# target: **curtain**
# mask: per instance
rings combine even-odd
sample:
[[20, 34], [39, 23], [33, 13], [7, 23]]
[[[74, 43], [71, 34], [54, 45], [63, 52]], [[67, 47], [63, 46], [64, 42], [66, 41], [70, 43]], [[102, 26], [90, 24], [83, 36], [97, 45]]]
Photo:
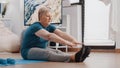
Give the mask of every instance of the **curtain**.
[[118, 29], [119, 29], [116, 33], [116, 49], [120, 49], [120, 0], [117, 0], [117, 17]]
[[109, 32], [109, 38], [115, 41], [116, 41], [116, 34], [118, 31], [118, 24], [117, 20], [118, 10], [117, 0], [111, 0], [111, 7], [110, 11], [111, 9], [110, 15], [110, 19]]
[[[110, 4], [110, 8], [109, 21], [109, 39], [114, 40], [112, 41], [116, 41], [116, 33], [118, 30], [118, 24], [117, 20], [118, 16], [117, 18], [118, 14], [118, 6], [119, 2], [118, 4], [117, 0], [99, 0], [101, 1], [106, 5]], [[120, 0], [118, 0], [118, 1], [119, 1]]]
[[106, 5], [110, 4], [111, 2], [111, 0], [99, 0], [101, 1]]
[[[116, 43], [116, 49], [120, 49], [120, 29], [119, 31], [120, 27], [120, 0], [111, 0], [111, 4], [110, 13], [110, 18], [109, 22], [110, 20], [109, 31], [109, 38], [115, 41]], [[106, 0], [103, 1], [108, 2]]]

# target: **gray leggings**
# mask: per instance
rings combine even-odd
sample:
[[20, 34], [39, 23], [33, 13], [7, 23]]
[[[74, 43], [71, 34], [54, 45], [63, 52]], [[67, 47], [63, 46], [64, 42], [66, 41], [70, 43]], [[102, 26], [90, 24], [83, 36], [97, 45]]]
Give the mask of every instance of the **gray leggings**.
[[70, 55], [59, 50], [57, 50], [49, 48], [44, 49], [40, 48], [31, 48], [28, 53], [27, 58], [28, 59], [41, 60], [45, 60], [57, 62], [69, 62], [70, 60]]

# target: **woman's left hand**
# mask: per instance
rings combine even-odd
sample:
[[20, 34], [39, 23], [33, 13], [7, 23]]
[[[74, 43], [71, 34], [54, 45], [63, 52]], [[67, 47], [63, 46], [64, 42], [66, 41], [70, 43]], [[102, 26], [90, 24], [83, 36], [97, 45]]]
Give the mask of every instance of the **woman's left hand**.
[[77, 45], [81, 45], [83, 44], [75, 40], [74, 40], [71, 42], [77, 46]]

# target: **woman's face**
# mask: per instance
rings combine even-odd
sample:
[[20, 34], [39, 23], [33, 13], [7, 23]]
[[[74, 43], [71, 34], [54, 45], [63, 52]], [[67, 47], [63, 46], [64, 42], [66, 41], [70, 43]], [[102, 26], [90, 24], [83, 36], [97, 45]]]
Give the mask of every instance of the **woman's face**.
[[48, 13], [44, 13], [40, 18], [40, 21], [45, 24], [46, 22], [46, 24], [50, 23], [51, 19], [51, 15], [50, 12], [46, 12]]

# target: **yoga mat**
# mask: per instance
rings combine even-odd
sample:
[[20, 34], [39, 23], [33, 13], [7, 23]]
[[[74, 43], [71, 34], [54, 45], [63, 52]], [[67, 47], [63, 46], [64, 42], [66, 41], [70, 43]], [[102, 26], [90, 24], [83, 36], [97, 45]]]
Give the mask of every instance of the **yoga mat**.
[[28, 64], [37, 63], [44, 62], [48, 62], [44, 60], [27, 60], [19, 59], [15, 59], [15, 64], [0, 64], [0, 66], [7, 66], [20, 64]]

